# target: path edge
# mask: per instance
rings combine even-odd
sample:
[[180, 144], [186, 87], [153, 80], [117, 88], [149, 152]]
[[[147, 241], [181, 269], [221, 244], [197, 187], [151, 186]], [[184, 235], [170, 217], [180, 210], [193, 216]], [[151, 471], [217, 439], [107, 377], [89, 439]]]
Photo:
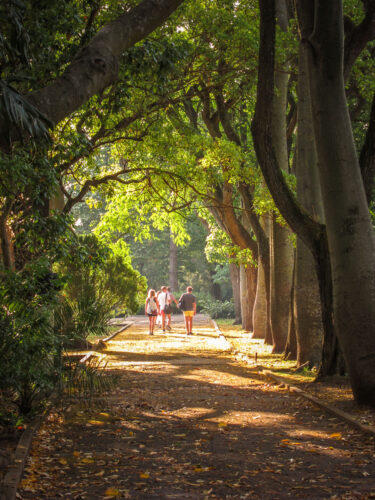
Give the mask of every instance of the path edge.
[[[276, 375], [270, 370], [266, 370], [262, 367], [258, 365], [253, 366], [258, 370], [258, 374], [262, 376], [266, 379], [270, 379], [277, 384], [282, 385], [290, 392], [302, 397], [331, 414], [332, 414], [346, 423], [354, 427], [367, 434], [369, 434], [375, 437], [375, 427], [363, 424], [358, 421], [347, 413], [326, 403], [320, 399], [306, 392], [300, 388], [289, 384], [285, 379]], [[218, 334], [225, 339], [228, 344], [231, 345], [232, 351], [234, 354], [239, 355], [241, 360], [249, 364], [253, 364], [253, 362], [250, 358], [234, 348], [230, 342], [221, 331], [216, 322], [211, 317], [211, 319]]]

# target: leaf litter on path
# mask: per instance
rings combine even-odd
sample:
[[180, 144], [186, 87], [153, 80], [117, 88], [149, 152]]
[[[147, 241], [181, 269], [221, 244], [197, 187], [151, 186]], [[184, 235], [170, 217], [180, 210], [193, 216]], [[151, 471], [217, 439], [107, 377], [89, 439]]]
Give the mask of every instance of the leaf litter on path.
[[[155, 499], [164, 498], [218, 499], [317, 498], [370, 498], [375, 491], [374, 441], [348, 428], [336, 419], [331, 419], [304, 401], [257, 378], [247, 366], [220, 349], [215, 341], [215, 332], [208, 323], [204, 325], [204, 336], [199, 337], [199, 326], [190, 349], [177, 335], [149, 339], [143, 327], [130, 328], [116, 338], [116, 350], [110, 343], [107, 348], [108, 369], [115, 366], [120, 378], [116, 389], [92, 400], [90, 405], [77, 403], [68, 413], [58, 409], [46, 420], [34, 441], [19, 493], [23, 499], [66, 498], [96, 499], [111, 498]], [[149, 346], [146, 352], [142, 352], [137, 341]], [[200, 359], [210, 359], [210, 363], [198, 364]], [[138, 364], [129, 364], [135, 358]], [[127, 363], [120, 370], [121, 362]], [[185, 361], [180, 363], [182, 353]]]

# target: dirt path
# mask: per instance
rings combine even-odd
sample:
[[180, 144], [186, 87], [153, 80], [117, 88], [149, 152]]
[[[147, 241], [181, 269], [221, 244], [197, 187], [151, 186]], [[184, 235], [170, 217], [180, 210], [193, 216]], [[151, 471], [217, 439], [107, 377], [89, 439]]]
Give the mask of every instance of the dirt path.
[[117, 389], [95, 400], [95, 404], [70, 406], [69, 411], [52, 413], [34, 440], [25, 478], [19, 490], [19, 499], [93, 499], [114, 498], [151, 499], [260, 499], [307, 498], [358, 499], [375, 498], [375, 452], [373, 439], [361, 434], [282, 389], [267, 384], [247, 367], [235, 361], [207, 318], [200, 316], [195, 323], [193, 338], [183, 335], [183, 323], [175, 319], [173, 332], [148, 336], [147, 324], [141, 320], [111, 341], [105, 352], [108, 368], [117, 372], [121, 378]]

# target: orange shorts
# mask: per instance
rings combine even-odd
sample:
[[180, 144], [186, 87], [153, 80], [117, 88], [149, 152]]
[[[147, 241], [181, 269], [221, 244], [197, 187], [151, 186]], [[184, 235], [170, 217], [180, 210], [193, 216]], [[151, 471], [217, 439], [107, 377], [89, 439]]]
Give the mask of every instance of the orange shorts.
[[194, 311], [183, 311], [184, 316], [187, 317], [193, 317], [194, 315]]

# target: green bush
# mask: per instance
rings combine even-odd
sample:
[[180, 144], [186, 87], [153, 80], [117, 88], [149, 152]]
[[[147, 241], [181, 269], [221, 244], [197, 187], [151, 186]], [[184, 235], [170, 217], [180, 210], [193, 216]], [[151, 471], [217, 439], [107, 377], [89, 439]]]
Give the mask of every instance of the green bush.
[[56, 302], [56, 290], [47, 262], [39, 261], [18, 272], [4, 271], [0, 287], [0, 326], [2, 334], [0, 338], [0, 388], [5, 396], [18, 406], [20, 413], [27, 414], [51, 392], [58, 379], [61, 353], [62, 340], [55, 332], [53, 328], [53, 306]]
[[216, 300], [210, 297], [206, 296], [197, 298], [197, 309], [201, 312], [210, 315], [213, 319], [222, 318], [234, 318], [235, 316], [234, 305], [232, 300], [222, 301]]

